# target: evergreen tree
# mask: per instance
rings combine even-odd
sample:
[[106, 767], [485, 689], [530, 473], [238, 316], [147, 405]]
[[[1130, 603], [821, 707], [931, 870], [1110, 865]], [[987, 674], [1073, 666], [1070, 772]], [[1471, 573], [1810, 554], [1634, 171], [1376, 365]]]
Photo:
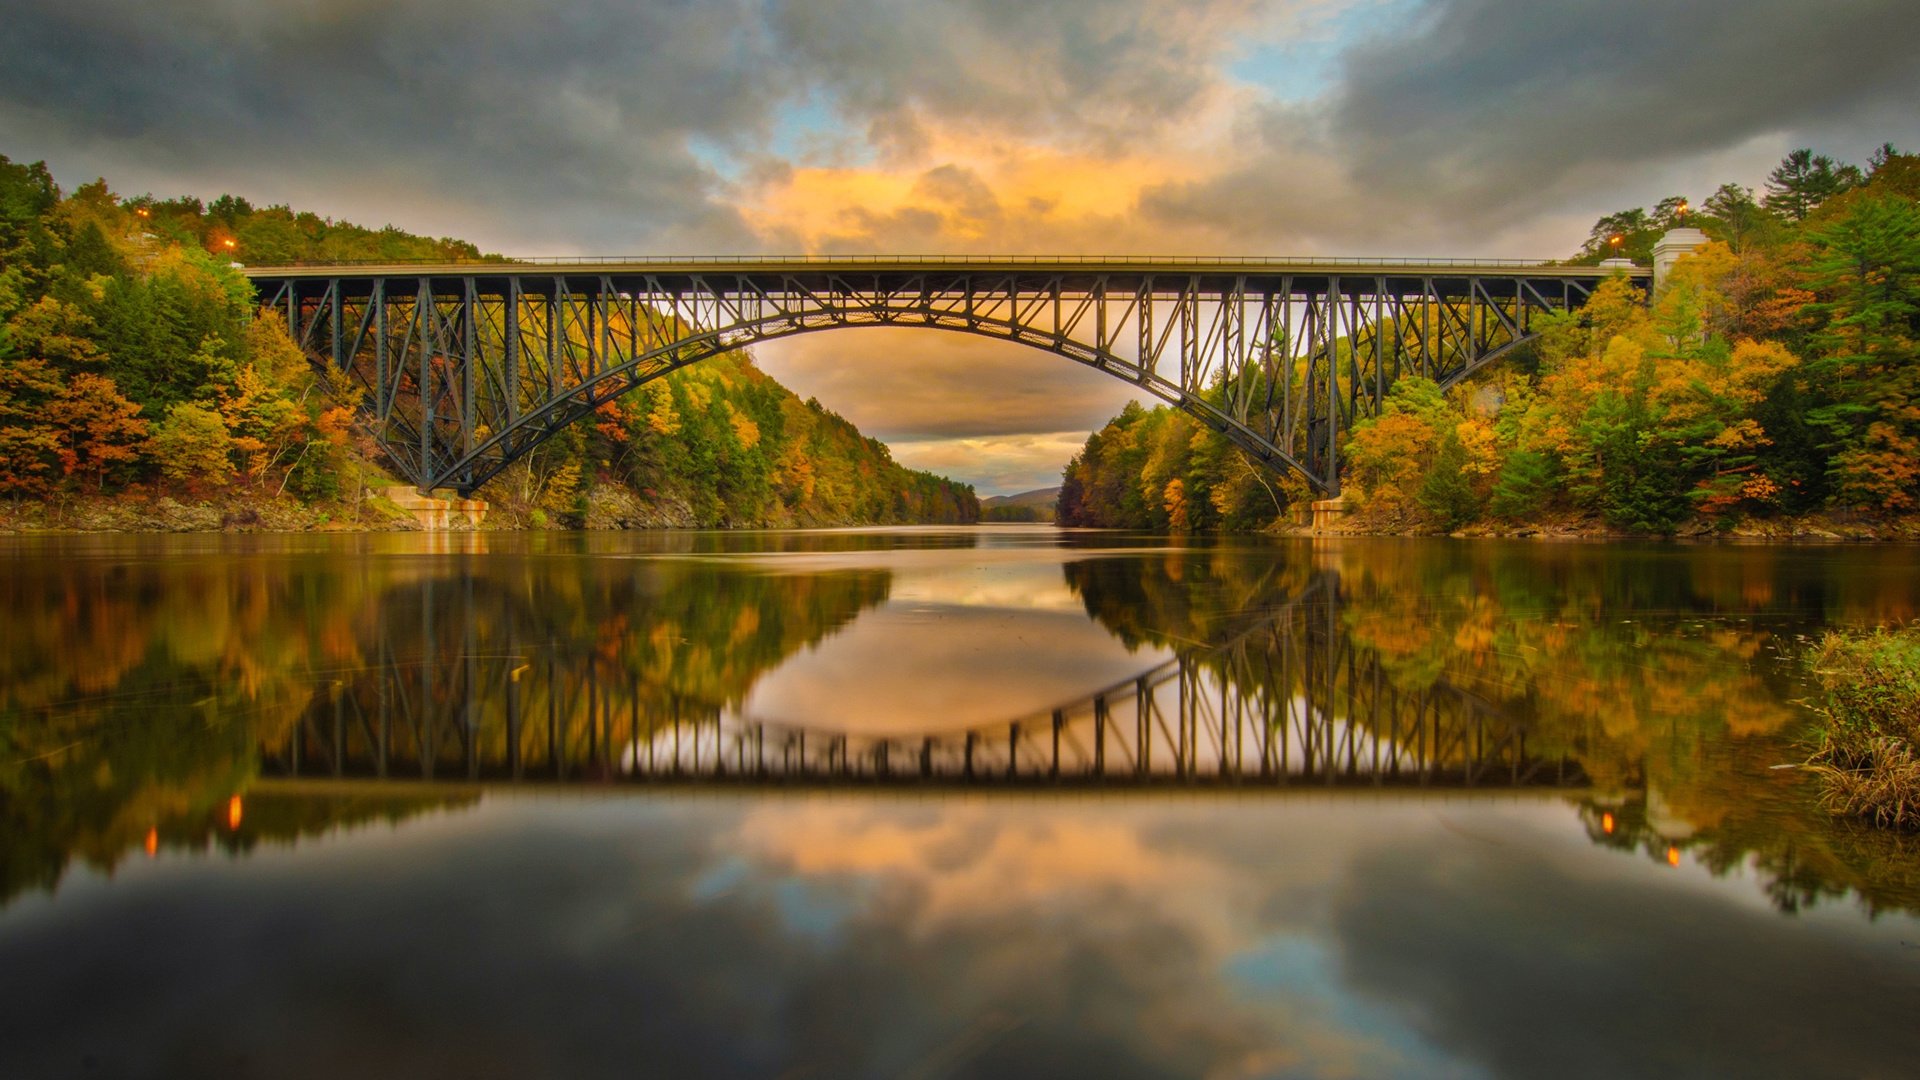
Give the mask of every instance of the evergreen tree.
[[1819, 354], [1811, 365], [1835, 400], [1809, 414], [1809, 422], [1827, 431], [1833, 456], [1830, 471], [1837, 496], [1854, 506], [1911, 509], [1920, 495], [1920, 341], [1916, 341], [1916, 318], [1920, 316], [1920, 206], [1900, 196], [1876, 195], [1851, 201], [1845, 213], [1810, 233], [1814, 255], [1807, 269], [1807, 284], [1821, 298], [1808, 309], [1824, 323], [1812, 340]]
[[1803, 221], [1826, 200], [1859, 184], [1863, 180], [1859, 169], [1851, 165], [1838, 165], [1827, 155], [1815, 155], [1808, 147], [1791, 151], [1769, 175], [1766, 184], [1767, 193], [1764, 204], [1767, 209], [1796, 222]]
[[1737, 253], [1767, 234], [1777, 219], [1756, 201], [1750, 188], [1728, 183], [1721, 186], [1703, 204], [1699, 225], [1709, 235], [1724, 242]]
[[1552, 459], [1547, 454], [1535, 451], [1517, 450], [1509, 454], [1498, 475], [1489, 505], [1493, 513], [1508, 520], [1522, 520], [1543, 508], [1549, 501], [1557, 479]]
[[1441, 441], [1418, 494], [1418, 502], [1448, 531], [1456, 529], [1474, 519], [1479, 512], [1479, 502], [1466, 471], [1468, 459], [1465, 448], [1458, 436], [1450, 432]]

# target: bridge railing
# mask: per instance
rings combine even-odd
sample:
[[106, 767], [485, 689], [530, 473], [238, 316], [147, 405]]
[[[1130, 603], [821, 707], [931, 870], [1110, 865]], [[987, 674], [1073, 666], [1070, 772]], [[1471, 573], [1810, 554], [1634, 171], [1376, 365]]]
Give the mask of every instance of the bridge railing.
[[868, 265], [975, 265], [984, 264], [1058, 266], [1172, 265], [1201, 267], [1290, 266], [1346, 266], [1504, 268], [1549, 268], [1569, 265], [1556, 260], [1485, 257], [1332, 256], [1039, 255], [942, 255], [885, 255], [561, 256], [337, 260], [245, 265], [247, 271], [366, 266], [473, 266], [479, 267], [636, 265], [681, 266], [699, 264], [722, 266], [800, 265], [815, 266]]

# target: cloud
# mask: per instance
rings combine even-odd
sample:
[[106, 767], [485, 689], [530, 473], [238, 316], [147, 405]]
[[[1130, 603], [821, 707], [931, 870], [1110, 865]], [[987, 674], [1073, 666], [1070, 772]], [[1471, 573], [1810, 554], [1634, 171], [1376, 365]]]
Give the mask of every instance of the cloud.
[[1246, 109], [1240, 156], [1210, 177], [1162, 185], [1146, 193], [1141, 209], [1170, 228], [1205, 227], [1224, 237], [1238, 231], [1310, 251], [1375, 249], [1402, 254], [1473, 254], [1525, 240], [1528, 254], [1552, 255], [1572, 248], [1578, 228], [1604, 212], [1679, 191], [1700, 198], [1726, 179], [1752, 184], [1785, 149], [1810, 142], [1856, 158], [1884, 139], [1912, 142], [1920, 132], [1910, 105], [1920, 87], [1908, 44], [1920, 31], [1920, 9], [1897, 0], [1862, 0], [1818, 5], [1776, 0], [1738, 6], [1663, 4], [1648, 0], [1598, 5], [1569, 0], [1432, 0], [1411, 17], [1378, 27], [1342, 52], [1331, 84], [1309, 102], [1261, 101]]
[[1920, 32], [1920, 8], [1895, 0], [1856, 0], [1810, 5], [1794, 0], [1762, 0], [1731, 7], [1638, 0], [1604, 4], [1563, 0], [1439, 0], [1403, 33], [1379, 36], [1348, 51], [1332, 111], [1355, 179], [1370, 189], [1401, 196], [1417, 195], [1485, 216], [1551, 203], [1568, 190], [1586, 191], [1670, 159], [1724, 150], [1761, 133], [1808, 132], [1824, 123], [1909, 105], [1920, 89], [1920, 69], [1911, 63], [1911, 42]]
[[1138, 389], [1114, 377], [1030, 347], [959, 334], [900, 328], [862, 328], [797, 336], [758, 346], [755, 351], [757, 365], [803, 397], [814, 397], [870, 435], [887, 442], [900, 463], [970, 482], [982, 495], [1010, 494], [1058, 484], [1064, 464], [1085, 443], [1087, 432], [1099, 427], [1139, 394]]
[[888, 441], [1022, 434], [1091, 428], [1102, 423], [1139, 391], [1116, 378], [1036, 348], [956, 333], [906, 328], [869, 327], [797, 336], [756, 349], [758, 365], [803, 396], [813, 396], [870, 434]]
[[755, 6], [745, 2], [643, 7], [600, 0], [555, 10], [539, 5], [437, 1], [404, 5], [257, 3], [229, 0], [193, 3], [25, 0], [9, 6], [8, 31], [0, 40], [0, 123], [69, 167], [112, 170], [122, 185], [161, 171], [245, 182], [255, 200], [298, 197], [324, 211], [447, 231], [524, 250], [592, 236], [621, 245], [749, 243], [737, 214], [721, 200], [722, 180], [690, 150], [689, 138], [757, 139], [766, 133], [765, 104], [780, 94], [780, 64], [763, 62], [771, 45], [738, 33]]
[[894, 458], [907, 466], [948, 476], [968, 478], [981, 496], [1015, 494], [1060, 485], [1064, 464], [1083, 448], [1088, 434], [1081, 429], [1060, 432], [918, 441], [898, 441], [892, 444]]
[[1152, 0], [1099, 0], [1037, 5], [1024, 0], [957, 0], [947, 3], [902, 4], [884, 0], [793, 0], [775, 6], [771, 29], [798, 68], [819, 81], [854, 118], [896, 129], [907, 123], [990, 125], [1011, 141], [1063, 139], [1089, 146], [1130, 144], [1180, 122], [1221, 85], [1220, 66], [1248, 36], [1301, 4], [1263, 5], [1247, 0], [1216, 0], [1182, 5], [1177, 17]]

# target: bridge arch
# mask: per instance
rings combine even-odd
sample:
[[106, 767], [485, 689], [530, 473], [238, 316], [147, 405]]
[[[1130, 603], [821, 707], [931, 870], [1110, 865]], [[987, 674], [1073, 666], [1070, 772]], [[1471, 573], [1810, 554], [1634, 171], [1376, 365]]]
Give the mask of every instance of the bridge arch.
[[717, 354], [800, 334], [868, 326], [925, 328], [1021, 344], [1100, 370], [1188, 413], [1269, 469], [1298, 471], [1318, 491], [1337, 494], [1339, 432], [1378, 410], [1395, 380], [1413, 373], [1450, 385], [1531, 340], [1534, 316], [1576, 306], [1604, 273], [1588, 268], [1424, 263], [1176, 260], [865, 260], [793, 259], [614, 263], [559, 268], [515, 264], [249, 269], [264, 305], [285, 313], [290, 334], [312, 357], [360, 384], [365, 418], [397, 469], [424, 491], [448, 486], [467, 494], [567, 426], [659, 377]]
[[[754, 326], [699, 332], [671, 345], [658, 347], [595, 375], [519, 417], [511, 426], [480, 441], [469, 456], [475, 469], [465, 483], [477, 488], [529, 449], [594, 412], [601, 405], [620, 398], [661, 377], [714, 356], [767, 342], [813, 333], [873, 327], [911, 327], [964, 334], [1020, 344], [1094, 368], [1137, 387], [1161, 401], [1181, 409], [1268, 467], [1307, 470], [1305, 465], [1203, 396], [1195, 394], [1108, 350], [1096, 350], [1079, 341], [1034, 341], [1015, 326], [985, 320], [967, 327], [940, 322], [856, 322], [793, 325], [783, 317], [774, 317]], [[904, 313], [890, 309], [881, 313], [897, 317]]]

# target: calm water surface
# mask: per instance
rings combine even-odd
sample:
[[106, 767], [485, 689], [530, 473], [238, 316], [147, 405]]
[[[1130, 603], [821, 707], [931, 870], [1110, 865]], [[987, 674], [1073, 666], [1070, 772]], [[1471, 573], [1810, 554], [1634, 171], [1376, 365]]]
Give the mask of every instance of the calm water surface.
[[1819, 630], [1920, 615], [1920, 550], [1165, 538], [986, 527], [813, 533], [0, 539], [0, 1076], [1868, 1076], [1913, 1075], [1920, 1039], [1920, 843], [1833, 825], [1813, 810], [1795, 763], [1809, 715], [1795, 653]]

